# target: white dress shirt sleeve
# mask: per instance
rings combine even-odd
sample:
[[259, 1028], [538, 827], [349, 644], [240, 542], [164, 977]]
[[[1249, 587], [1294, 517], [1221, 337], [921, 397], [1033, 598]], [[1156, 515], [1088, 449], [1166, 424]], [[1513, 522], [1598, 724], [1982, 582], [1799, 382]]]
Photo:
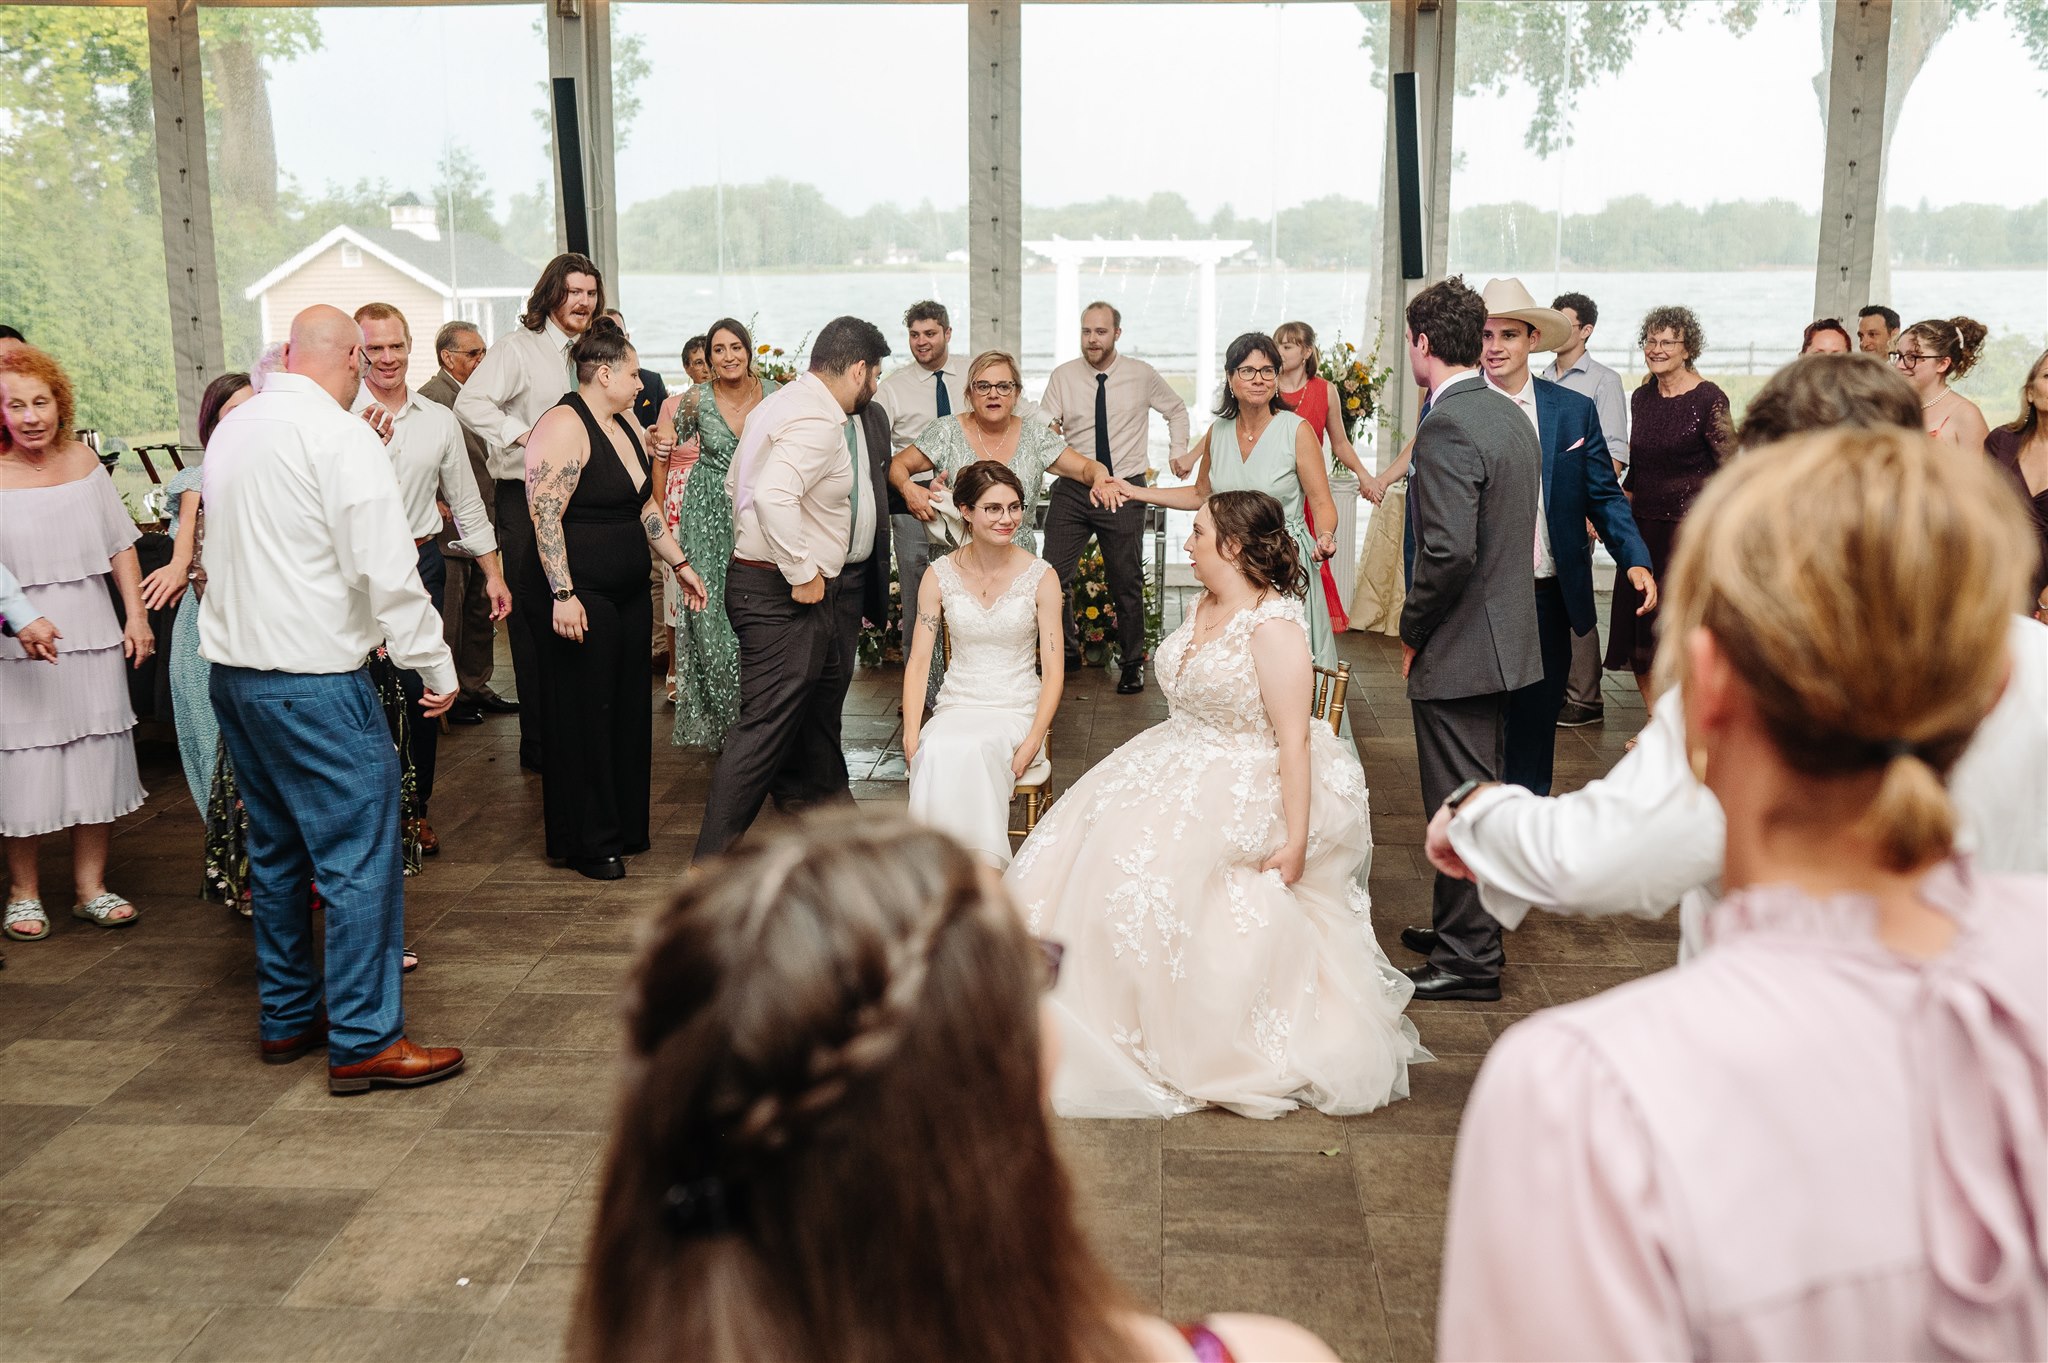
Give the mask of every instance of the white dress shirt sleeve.
[[1448, 829], [1452, 846], [1477, 878], [1482, 906], [1506, 927], [1516, 928], [1532, 906], [1566, 915], [1659, 917], [1689, 892], [1714, 885], [1720, 876], [1725, 844], [1725, 819], [1716, 798], [1693, 777], [1685, 752], [1680, 701], [1676, 690], [1662, 697], [1638, 744], [1607, 776], [1561, 797], [1539, 797], [1520, 787], [1504, 785], [1479, 793], [1461, 806]]
[[823, 570], [807, 541], [803, 504], [804, 496], [846, 458], [842, 427], [820, 418], [805, 416], [792, 419], [771, 440], [769, 448], [762, 456], [752, 492], [757, 522], [774, 562], [792, 587], [808, 583]]
[[494, 529], [486, 512], [469, 460], [458, 421], [448, 420], [437, 462], [439, 496], [449, 505], [460, 537], [450, 542], [449, 547], [472, 558], [495, 552], [497, 548]]
[[10, 631], [17, 631], [30, 624], [40, 616], [21, 589], [17, 580], [4, 565], [0, 565], [0, 616]]
[[1626, 466], [1630, 463], [1629, 446], [1629, 410], [1620, 376], [1611, 370], [1601, 376], [1594, 394], [1597, 415], [1608, 447], [1611, 460]]
[[409, 533], [396, 479], [380, 442], [366, 424], [350, 435], [336, 465], [341, 476], [322, 482], [322, 501], [342, 579], [361, 592], [384, 635], [389, 656], [399, 669], [419, 671], [428, 690], [441, 695], [456, 690], [458, 682], [440, 618], [418, 576], [418, 552]]
[[1148, 402], [1150, 407], [1161, 414], [1167, 421], [1169, 433], [1169, 460], [1179, 460], [1185, 456], [1189, 443], [1190, 422], [1186, 406], [1167, 381], [1154, 369], [1152, 373]]
[[493, 475], [498, 473], [496, 456], [512, 449], [527, 433], [529, 426], [511, 412], [512, 405], [524, 386], [524, 371], [514, 338], [508, 337], [491, 347], [456, 397], [454, 410], [460, 422], [486, 440], [494, 459]]

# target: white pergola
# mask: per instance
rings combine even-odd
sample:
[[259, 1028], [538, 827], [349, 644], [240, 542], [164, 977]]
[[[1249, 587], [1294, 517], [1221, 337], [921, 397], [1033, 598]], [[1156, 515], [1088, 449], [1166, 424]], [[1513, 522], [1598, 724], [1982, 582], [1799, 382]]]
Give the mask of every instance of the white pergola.
[[1136, 239], [1117, 241], [1097, 239], [1082, 241], [1059, 238], [1023, 243], [1025, 249], [1052, 262], [1056, 268], [1054, 359], [1056, 364], [1079, 356], [1080, 294], [1080, 268], [1083, 261], [1118, 259], [1172, 260], [1197, 265], [1199, 294], [1197, 316], [1195, 381], [1198, 393], [1215, 378], [1217, 341], [1216, 316], [1216, 267], [1224, 260], [1252, 248], [1249, 240], [1148, 241]]

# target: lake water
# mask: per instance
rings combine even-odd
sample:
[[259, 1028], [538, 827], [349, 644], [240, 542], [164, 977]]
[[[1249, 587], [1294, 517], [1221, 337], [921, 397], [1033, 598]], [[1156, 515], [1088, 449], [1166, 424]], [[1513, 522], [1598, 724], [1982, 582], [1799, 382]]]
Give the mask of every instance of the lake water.
[[[622, 306], [649, 362], [667, 373], [678, 369], [681, 342], [724, 314], [757, 322], [758, 340], [793, 347], [833, 316], [850, 313], [879, 323], [902, 359], [900, 317], [910, 302], [934, 297], [951, 309], [964, 346], [968, 277], [964, 267], [808, 274], [624, 275]], [[1677, 302], [1698, 313], [1710, 347], [1700, 367], [1711, 372], [1767, 372], [1792, 356], [1811, 314], [1813, 282], [1807, 271], [1752, 272], [1529, 274], [1524, 282], [1542, 300], [1565, 288], [1588, 293], [1603, 311], [1594, 351], [1611, 364], [1631, 356], [1635, 324], [1650, 307]], [[1217, 330], [1221, 343], [1248, 329], [1270, 330], [1286, 319], [1308, 320], [1325, 342], [1340, 335], [1358, 341], [1371, 286], [1365, 271], [1242, 270], [1218, 273]], [[1083, 270], [1083, 299], [1105, 298], [1124, 312], [1124, 348], [1170, 374], [1189, 375], [1193, 368], [1199, 281], [1192, 271], [1148, 267]], [[1908, 320], [1965, 313], [1987, 324], [1994, 336], [2010, 333], [2048, 339], [2048, 271], [1896, 271], [1892, 304]], [[1037, 389], [1054, 363], [1055, 276], [1038, 270], [1023, 279], [1023, 359], [1030, 388]], [[1471, 266], [1465, 274], [1476, 285], [1497, 272]]]

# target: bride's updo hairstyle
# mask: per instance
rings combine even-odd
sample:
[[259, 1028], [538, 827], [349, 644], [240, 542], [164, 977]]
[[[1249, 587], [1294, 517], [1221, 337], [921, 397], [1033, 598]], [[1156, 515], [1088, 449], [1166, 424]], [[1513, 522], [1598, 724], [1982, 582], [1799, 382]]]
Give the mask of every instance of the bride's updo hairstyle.
[[[1668, 580], [1657, 672], [1661, 684], [1686, 683], [1693, 631], [1706, 629], [1752, 697], [1769, 738], [1792, 770], [1818, 781], [1878, 775], [1858, 825], [1894, 871], [1911, 871], [1950, 854], [1956, 826], [1945, 779], [1997, 698], [2009, 667], [2008, 622], [2026, 595], [2032, 554], [2021, 510], [1990, 459], [1956, 459], [1916, 431], [1873, 429], [1806, 435], [1749, 454], [1718, 472], [1690, 514]], [[1773, 816], [1788, 822], [1806, 815], [1786, 808]]]
[[1301, 596], [1308, 581], [1298, 546], [1286, 523], [1281, 503], [1265, 492], [1241, 490], [1215, 493], [1206, 502], [1220, 544], [1233, 547], [1236, 568], [1253, 586], [1287, 596]]
[[993, 486], [1001, 485], [1015, 492], [1021, 504], [1025, 499], [1024, 485], [1017, 474], [1007, 465], [991, 460], [980, 460], [965, 466], [952, 480], [954, 506], [963, 515], [980, 501]]
[[809, 1359], [864, 1363], [1126, 1359], [1137, 1351], [1115, 1322], [1125, 1303], [1079, 1230], [1042, 1101], [1039, 1007], [1045, 961], [997, 884], [951, 838], [903, 819], [870, 817], [811, 820], [793, 832], [754, 841], [691, 876], [654, 926], [629, 983], [623, 1088], [570, 1339], [571, 1357], [590, 1363], [692, 1359], [739, 1363]]

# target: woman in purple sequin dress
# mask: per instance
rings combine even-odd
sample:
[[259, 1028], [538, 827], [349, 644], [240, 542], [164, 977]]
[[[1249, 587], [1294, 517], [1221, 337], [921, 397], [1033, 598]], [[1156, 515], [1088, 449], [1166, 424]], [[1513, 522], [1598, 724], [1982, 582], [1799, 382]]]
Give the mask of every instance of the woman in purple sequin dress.
[[[1703, 331], [1690, 309], [1662, 306], [1647, 314], [1640, 335], [1647, 377], [1632, 395], [1628, 487], [1634, 517], [1650, 553], [1653, 576], [1661, 583], [1671, 560], [1679, 524], [1734, 444], [1728, 399], [1722, 390], [1696, 373], [1695, 361], [1703, 349]], [[1657, 645], [1657, 610], [1641, 611], [1643, 595], [1621, 576], [1614, 583], [1605, 668], [1632, 672], [1648, 706], [1650, 673]]]

